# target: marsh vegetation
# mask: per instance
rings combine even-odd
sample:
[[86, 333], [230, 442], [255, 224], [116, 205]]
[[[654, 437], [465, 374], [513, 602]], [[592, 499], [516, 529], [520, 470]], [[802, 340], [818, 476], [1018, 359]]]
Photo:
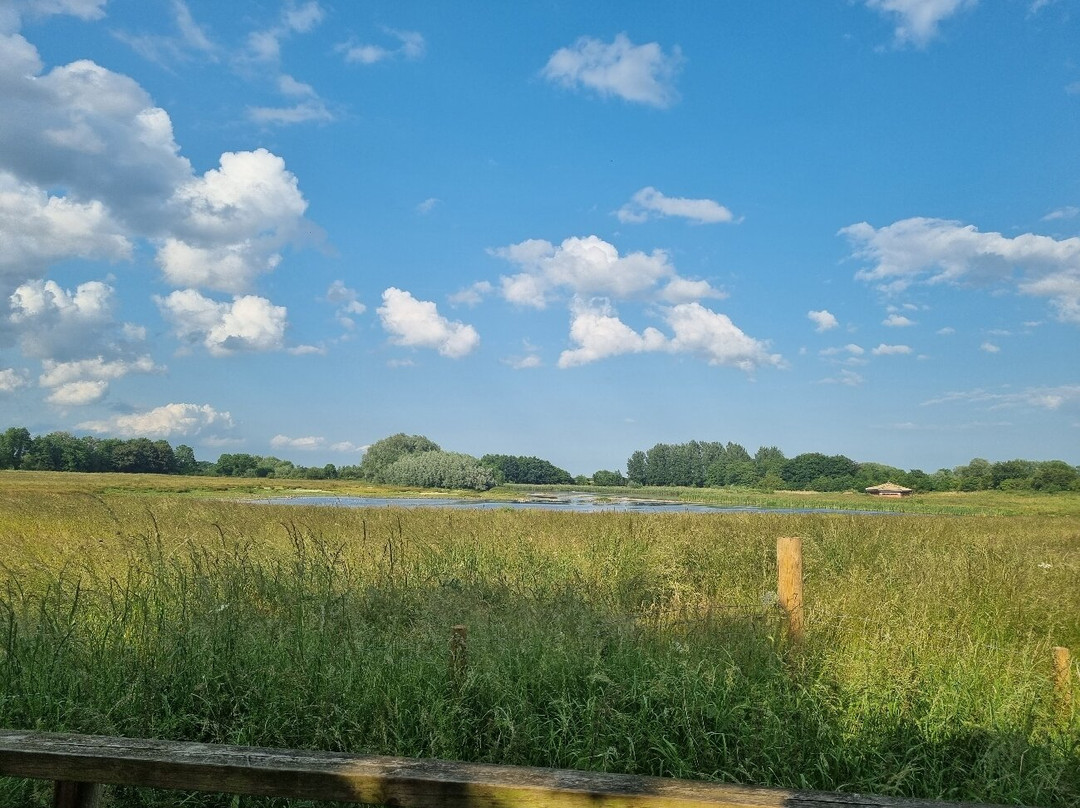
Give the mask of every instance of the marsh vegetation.
[[[968, 499], [963, 506], [982, 515], [917, 516], [628, 514], [263, 507], [225, 499], [227, 481], [199, 480], [218, 489], [212, 497], [156, 490], [160, 477], [7, 473], [0, 475], [0, 726], [563, 767], [934, 798], [1071, 807], [1080, 804], [1080, 714], [1061, 710], [1050, 681], [1051, 646], [1080, 647], [1080, 518], [1075, 495]], [[785, 646], [775, 601], [777, 536], [804, 537], [808, 635], [798, 653]], [[0, 782], [0, 805], [47, 804], [42, 785], [14, 780]], [[454, 624], [469, 626], [468, 668], [456, 679], [448, 669], [448, 641]], [[175, 805], [176, 795], [123, 789], [114, 794], [117, 805]], [[258, 801], [191, 795], [185, 805], [257, 805]]]

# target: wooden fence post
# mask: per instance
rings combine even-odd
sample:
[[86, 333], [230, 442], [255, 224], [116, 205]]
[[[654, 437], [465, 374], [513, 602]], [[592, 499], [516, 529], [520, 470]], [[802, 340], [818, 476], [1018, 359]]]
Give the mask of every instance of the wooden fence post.
[[102, 788], [99, 784], [69, 781], [55, 781], [54, 788], [54, 797], [53, 804], [54, 808], [96, 808], [100, 803]]
[[463, 681], [467, 668], [467, 642], [468, 630], [466, 625], [454, 625], [452, 629], [450, 641], [450, 669], [451, 679], [456, 682]]
[[787, 634], [790, 641], [796, 644], [802, 641], [804, 635], [805, 621], [803, 593], [803, 572], [802, 539], [798, 537], [780, 537], [777, 541], [778, 586], [777, 591], [778, 603], [787, 616]]
[[1072, 672], [1071, 655], [1068, 648], [1059, 646], [1052, 649], [1053, 661], [1053, 675], [1058, 711], [1061, 716], [1067, 717], [1071, 709], [1072, 694], [1071, 682]]

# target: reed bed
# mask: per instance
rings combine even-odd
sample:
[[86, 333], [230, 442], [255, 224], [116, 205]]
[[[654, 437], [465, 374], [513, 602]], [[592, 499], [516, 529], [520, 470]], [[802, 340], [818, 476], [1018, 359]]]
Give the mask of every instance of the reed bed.
[[[1050, 680], [1051, 646], [1080, 647], [1080, 519], [1057, 516], [968, 517], [729, 514], [609, 514], [290, 507], [89, 489], [68, 491], [14, 486], [0, 494], [0, 726], [587, 769], [915, 797], [1063, 807], [1080, 805], [1080, 716], [1075, 705], [1065, 712]], [[808, 634], [800, 649], [788, 647], [775, 601], [777, 536], [804, 537]], [[109, 797], [115, 805], [271, 805], [270, 800], [118, 789]], [[46, 805], [47, 792], [40, 783], [0, 780], [0, 805]], [[467, 667], [456, 672], [449, 662], [449, 635], [456, 624], [468, 625]]]

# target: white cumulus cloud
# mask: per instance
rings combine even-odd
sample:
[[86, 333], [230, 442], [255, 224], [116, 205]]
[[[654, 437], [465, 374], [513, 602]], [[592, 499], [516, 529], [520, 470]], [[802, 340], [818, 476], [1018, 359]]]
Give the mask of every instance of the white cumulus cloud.
[[674, 79], [682, 63], [681, 51], [676, 47], [670, 54], [665, 54], [661, 46], [655, 42], [635, 46], [625, 34], [618, 34], [610, 44], [588, 36], [581, 37], [571, 46], [558, 49], [549, 59], [540, 74], [545, 78], [569, 88], [584, 87], [597, 92], [602, 96], [616, 96], [629, 101], [662, 108], [669, 106], [678, 100]]
[[107, 360], [102, 355], [91, 359], [62, 362], [46, 359], [42, 363], [42, 373], [39, 378], [39, 386], [51, 390], [46, 400], [50, 403], [65, 406], [80, 406], [98, 401], [107, 391], [110, 382], [133, 373], [150, 373], [162, 370], [146, 355], [130, 360]]
[[876, 283], [885, 292], [901, 291], [914, 284], [995, 285], [1013, 286], [1021, 294], [1047, 298], [1061, 320], [1080, 324], [1080, 237], [1060, 239], [1028, 232], [1011, 238], [995, 232], [980, 232], [976, 227], [949, 220], [912, 217], [878, 229], [863, 221], [840, 230], [852, 243], [855, 256], [871, 264], [855, 274], [857, 279]]
[[166, 279], [174, 286], [201, 287], [232, 293], [247, 291], [258, 274], [275, 269], [281, 258], [277, 249], [294, 235], [307, 206], [294, 175], [286, 169], [282, 159], [262, 148], [251, 152], [223, 153], [219, 167], [183, 183], [175, 192], [174, 202], [184, 215], [174, 226], [175, 235], [166, 239], [158, 252], [157, 260]]
[[191, 289], [175, 291], [166, 297], [154, 297], [165, 318], [172, 324], [177, 337], [187, 344], [201, 343], [212, 356], [223, 356], [246, 351], [260, 352], [282, 349], [284, 342], [284, 334], [287, 323], [287, 311], [285, 307], [275, 306], [267, 299], [251, 295], [240, 296], [229, 302], [217, 302]]
[[666, 337], [655, 328], [647, 328], [640, 335], [620, 320], [607, 302], [575, 300], [572, 309], [570, 338], [578, 347], [561, 353], [557, 363], [560, 368], [574, 367], [621, 354], [662, 350], [667, 342]]
[[490, 251], [495, 255], [517, 265], [522, 271], [514, 275], [500, 277], [503, 298], [515, 304], [543, 308], [560, 292], [586, 297], [599, 296], [620, 300], [639, 298], [678, 302], [705, 297], [723, 297], [705, 281], [689, 281], [677, 275], [666, 252], [656, 249], [650, 254], [635, 252], [620, 256], [615, 246], [594, 235], [583, 238], [577, 237], [566, 238], [558, 247], [545, 240], [533, 239]]
[[818, 311], [812, 310], [807, 313], [807, 317], [815, 324], [815, 330], [820, 333], [838, 327], [839, 323], [836, 317], [827, 310], [822, 310]]
[[474, 350], [480, 343], [479, 335], [473, 327], [458, 321], [451, 321], [439, 314], [435, 302], [416, 300], [409, 292], [391, 287], [382, 292], [383, 305], [377, 309], [384, 330], [389, 334], [393, 343], [401, 346], [434, 349], [444, 356], [455, 359], [462, 358]]
[[81, 284], [73, 291], [64, 289], [54, 281], [35, 280], [18, 286], [9, 298], [10, 312], [8, 322], [18, 335], [22, 351], [28, 357], [68, 360], [86, 356], [89, 351], [93, 353], [116, 350], [116, 324], [113, 317], [114, 289], [106, 284], [95, 280]]
[[24, 370], [18, 370], [11, 368], [0, 369], [0, 394], [4, 394], [11, 393], [29, 384], [28, 377], [29, 374]]
[[745, 334], [725, 315], [711, 311], [695, 302], [675, 306], [668, 311], [665, 317], [674, 334], [668, 345], [669, 350], [677, 353], [686, 352], [695, 354], [707, 360], [709, 364], [735, 367], [748, 372], [760, 366], [782, 367], [784, 363], [780, 355], [768, 353], [768, 345]]
[[652, 187], [645, 187], [635, 193], [630, 201], [617, 211], [616, 215], [621, 223], [642, 223], [653, 217], [664, 217], [671, 216], [689, 219], [693, 223], [702, 224], [731, 222], [734, 218], [732, 212], [726, 207], [711, 199], [697, 199], [669, 197]]
[[70, 258], [121, 260], [131, 258], [132, 244], [101, 202], [96, 200], [84, 203], [61, 196], [50, 195], [34, 185], [20, 181], [10, 173], [0, 170], [0, 242], [4, 245], [0, 253], [0, 292], [5, 279], [17, 283], [42, 276], [48, 264], [59, 259]]
[[620, 320], [608, 301], [576, 299], [573, 304], [570, 337], [577, 347], [563, 352], [557, 361], [560, 368], [578, 366], [621, 354], [651, 352], [688, 353], [704, 359], [710, 364], [735, 367], [747, 371], [766, 365], [783, 366], [782, 357], [768, 352], [767, 345], [746, 335], [725, 315], [714, 312], [695, 302], [680, 304], [664, 310], [663, 317], [673, 333], [670, 338], [655, 328], [649, 326], [639, 334]]
[[889, 327], [909, 327], [915, 325], [916, 322], [905, 316], [894, 313], [889, 315], [886, 319], [882, 321], [882, 325]]
[[143, 437], [164, 438], [199, 435], [206, 431], [231, 430], [233, 423], [230, 413], [216, 410], [211, 406], [186, 403], [171, 403], [148, 411], [115, 416], [109, 419], [88, 421], [78, 424], [77, 428], [118, 437]]

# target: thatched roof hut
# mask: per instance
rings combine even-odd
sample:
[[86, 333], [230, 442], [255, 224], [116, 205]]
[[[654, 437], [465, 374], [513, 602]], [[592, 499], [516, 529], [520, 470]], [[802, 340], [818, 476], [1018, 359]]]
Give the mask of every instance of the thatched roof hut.
[[880, 485], [868, 487], [864, 489], [866, 493], [873, 495], [887, 497], [899, 497], [911, 495], [914, 489], [907, 488], [891, 482], [887, 482]]

